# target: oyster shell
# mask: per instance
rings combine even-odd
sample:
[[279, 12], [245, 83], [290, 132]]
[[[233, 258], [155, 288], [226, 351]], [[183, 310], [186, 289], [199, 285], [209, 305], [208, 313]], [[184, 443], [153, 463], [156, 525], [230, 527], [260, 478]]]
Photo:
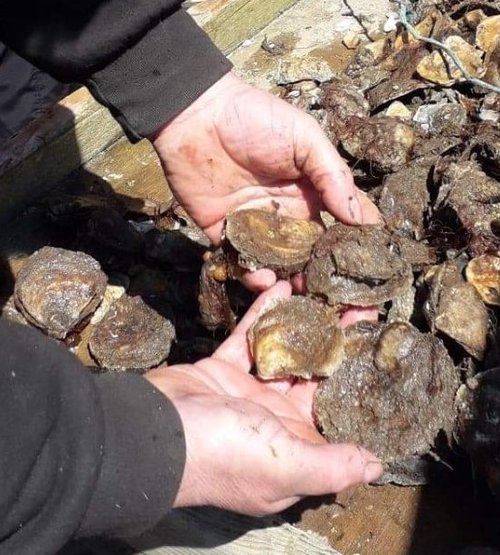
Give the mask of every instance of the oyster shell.
[[479, 294], [482, 300], [487, 304], [500, 306], [500, 257], [495, 255], [483, 255], [471, 260], [466, 267], [466, 280], [473, 285]]
[[453, 339], [475, 358], [482, 359], [487, 345], [488, 328], [489, 318], [487, 310], [475, 288], [463, 278], [456, 263], [451, 261], [431, 268], [425, 277], [430, 289], [430, 295], [424, 306], [424, 313], [433, 332], [440, 331]]
[[304, 269], [314, 244], [324, 232], [323, 227], [319, 223], [279, 215], [276, 211], [269, 211], [258, 209], [242, 209], [229, 214], [226, 221], [225, 234], [226, 239], [238, 253], [238, 263], [241, 267], [251, 270], [265, 267], [274, 270], [280, 276], [288, 276]]
[[486, 52], [492, 52], [500, 41], [500, 15], [496, 15], [494, 16], [488, 17], [482, 20], [477, 27], [476, 32], [476, 42], [477, 46]]
[[445, 173], [436, 204], [436, 209], [448, 208], [455, 212], [458, 219], [467, 232], [469, 241], [468, 250], [472, 256], [478, 256], [489, 251], [497, 251], [500, 247], [500, 239], [494, 231], [497, 222], [500, 222], [500, 201], [498, 183], [496, 179], [490, 177], [482, 171], [477, 163], [473, 161], [451, 163]]
[[369, 162], [380, 171], [386, 173], [396, 170], [405, 164], [410, 160], [416, 137], [415, 131], [410, 125], [397, 119], [383, 116], [370, 118], [360, 118], [355, 116], [348, 119], [339, 136], [342, 146], [352, 157]]
[[341, 363], [344, 351], [343, 346], [344, 340], [338, 317], [334, 309], [306, 297], [295, 296], [288, 299], [275, 301], [266, 306], [249, 330], [248, 335], [249, 343], [259, 377], [269, 379], [295, 376], [308, 379], [314, 376], [330, 376]]
[[[417, 71], [420, 76], [428, 81], [445, 86], [450, 86], [464, 79], [463, 73], [456, 65], [448, 54], [436, 50], [420, 61], [417, 67]], [[444, 43], [458, 58], [463, 64], [470, 76], [477, 77], [484, 75], [485, 69], [483, 65], [482, 52], [458, 36], [452, 35], [445, 39]]]
[[16, 306], [27, 320], [51, 336], [63, 340], [76, 326], [96, 309], [103, 298], [107, 282], [107, 278], [97, 261], [85, 253], [50, 247], [45, 247], [30, 256], [18, 274], [14, 293]]
[[430, 170], [430, 165], [413, 162], [397, 172], [386, 177], [379, 200], [378, 206], [383, 215], [387, 225], [391, 231], [398, 231], [405, 235], [419, 240], [423, 238], [425, 232], [424, 217], [429, 207], [430, 197], [427, 187], [427, 180]]
[[306, 267], [307, 291], [314, 296], [325, 298], [331, 306], [344, 305], [371, 306], [384, 303], [396, 297], [411, 284], [412, 275], [410, 266], [400, 255], [397, 245], [388, 231], [381, 225], [350, 226], [342, 224], [335, 224], [327, 230], [314, 247], [310, 261]]
[[319, 385], [314, 402], [314, 414], [326, 438], [331, 442], [354, 442], [367, 448], [387, 463], [404, 459], [413, 455], [421, 455], [430, 451], [440, 430], [451, 431], [455, 416], [453, 403], [459, 384], [458, 373], [442, 342], [431, 334], [424, 334], [408, 323], [379, 324], [363, 322], [345, 329], [345, 356], [343, 362], [334, 374]]
[[89, 350], [100, 366], [104, 368], [119, 370], [134, 369], [146, 370], [159, 364], [166, 359], [170, 351], [170, 347], [175, 335], [175, 330], [171, 322], [146, 305], [140, 297], [130, 297], [125, 293], [112, 305], [99, 323], [93, 328], [89, 341]]

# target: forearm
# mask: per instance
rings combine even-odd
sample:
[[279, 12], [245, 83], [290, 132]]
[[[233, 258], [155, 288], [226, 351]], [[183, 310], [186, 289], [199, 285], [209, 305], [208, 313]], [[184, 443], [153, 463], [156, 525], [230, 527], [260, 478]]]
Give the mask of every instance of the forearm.
[[56, 553], [71, 537], [101, 534], [117, 535], [140, 532], [156, 523], [169, 509], [177, 493], [184, 466], [185, 452], [183, 431], [177, 413], [169, 401], [140, 376], [123, 375], [93, 376], [64, 348], [33, 330], [0, 322], [0, 340], [3, 362], [0, 372], [0, 432], [3, 444], [0, 459], [0, 554], [39, 555]]
[[38, 2], [35, 7], [26, 0], [4, 2], [0, 10], [0, 39], [16, 52], [60, 80], [66, 82], [81, 82], [87, 84], [97, 99], [109, 108], [133, 141], [150, 135], [185, 108], [230, 69], [230, 64], [204, 33], [180, 7], [181, 0], [119, 0], [71, 2], [66, 0]]

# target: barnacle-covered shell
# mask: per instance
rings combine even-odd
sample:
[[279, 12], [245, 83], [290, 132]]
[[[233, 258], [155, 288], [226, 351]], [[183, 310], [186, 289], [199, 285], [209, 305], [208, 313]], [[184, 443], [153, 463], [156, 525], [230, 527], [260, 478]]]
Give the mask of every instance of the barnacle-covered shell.
[[18, 275], [14, 293], [16, 306], [27, 320], [53, 337], [62, 339], [84, 319], [96, 309], [102, 300], [108, 280], [97, 261], [85, 253], [50, 247], [45, 247], [30, 256]]
[[228, 215], [225, 230], [225, 237], [235, 250], [239, 253], [238, 262], [240, 266], [251, 270], [264, 267], [272, 269], [281, 275], [289, 275], [303, 269], [309, 257], [314, 244], [324, 231], [321, 225], [312, 221], [298, 219], [280, 215], [275, 211], [268, 211], [260, 209], [242, 209]]
[[424, 313], [433, 332], [440, 331], [453, 339], [475, 358], [479, 359], [483, 357], [487, 345], [488, 323], [488, 312], [475, 288], [463, 278], [456, 263], [451, 261], [430, 269], [424, 277], [429, 286], [430, 292], [429, 297], [424, 306]]
[[344, 351], [343, 347], [344, 339], [336, 312], [331, 308], [306, 297], [296, 296], [290, 298], [274, 301], [265, 308], [248, 332], [249, 342], [259, 377], [267, 379], [295, 376], [307, 379], [316, 376], [330, 376], [341, 363]]
[[[448, 54], [435, 50], [420, 61], [417, 67], [417, 71], [421, 77], [431, 82], [446, 86], [452, 85], [456, 82], [464, 79], [463, 73], [456, 65]], [[468, 43], [459, 36], [453, 35], [445, 39], [444, 43], [457, 57], [462, 63], [470, 75], [474, 77], [481, 77], [484, 73], [483, 60], [481, 51]]]
[[483, 255], [471, 260], [466, 267], [466, 275], [467, 281], [473, 285], [485, 303], [492, 305], [500, 306], [500, 257], [496, 255]]
[[330, 305], [345, 305], [370, 306], [384, 303], [398, 296], [407, 286], [411, 271], [409, 264], [402, 258], [390, 233], [381, 225], [350, 226], [342, 224], [335, 224], [329, 228], [316, 244], [306, 270], [308, 292], [314, 296], [326, 298]]
[[138, 369], [145, 370], [156, 366], [166, 359], [170, 350], [171, 343], [175, 336], [175, 330], [171, 322], [151, 308], [139, 297], [131, 297], [124, 294], [114, 303], [99, 323], [93, 328], [89, 342], [89, 350], [101, 367], [115, 370]]
[[430, 451], [440, 430], [450, 432], [455, 417], [453, 402], [459, 383], [458, 374], [450, 357], [441, 341], [430, 334], [423, 334], [410, 324], [399, 322], [387, 325], [363, 322], [345, 329], [345, 355], [342, 363], [335, 373], [319, 385], [314, 402], [314, 414], [325, 436], [331, 442], [353, 442], [370, 450], [385, 462], [397, 461], [416, 454], [424, 454]]
[[412, 127], [396, 118], [382, 116], [369, 118], [350, 117], [339, 136], [343, 148], [356, 159], [368, 161], [379, 170], [383, 172], [389, 172], [394, 171], [407, 163], [410, 159], [416, 138], [415, 132]]

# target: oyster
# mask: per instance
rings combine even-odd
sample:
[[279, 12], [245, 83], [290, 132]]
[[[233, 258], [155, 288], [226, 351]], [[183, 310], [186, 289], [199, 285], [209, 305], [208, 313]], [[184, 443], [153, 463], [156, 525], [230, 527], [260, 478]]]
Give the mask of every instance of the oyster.
[[203, 325], [209, 330], [214, 330], [220, 328], [233, 329], [236, 322], [236, 317], [232, 309], [227, 291], [226, 281], [233, 277], [232, 270], [234, 266], [227, 263], [227, 258], [221, 249], [214, 252], [206, 253], [204, 263], [201, 270], [200, 282], [198, 299], [199, 303], [199, 309]]
[[445, 173], [436, 204], [437, 210], [450, 209], [455, 213], [459, 221], [467, 232], [469, 241], [468, 250], [472, 256], [478, 256], [489, 251], [500, 249], [500, 238], [496, 233], [496, 227], [500, 221], [500, 200], [498, 183], [496, 179], [490, 177], [481, 170], [476, 162], [467, 161], [463, 162], [451, 163]]
[[89, 341], [89, 350], [100, 366], [104, 368], [119, 370], [134, 369], [146, 370], [159, 364], [166, 359], [170, 351], [170, 347], [175, 335], [175, 330], [171, 322], [146, 305], [140, 297], [131, 297], [125, 294], [112, 304], [108, 311], [93, 329]]
[[326, 298], [329, 304], [334, 306], [341, 305], [372, 306], [384, 303], [398, 296], [411, 285], [412, 279], [411, 267], [400, 255], [397, 244], [389, 232], [381, 225], [350, 226], [342, 224], [335, 224], [327, 230], [314, 247], [310, 261], [306, 267], [307, 289], [312, 296]]
[[[420, 61], [417, 67], [417, 71], [420, 76], [428, 81], [445, 86], [450, 86], [459, 81], [464, 79], [463, 73], [456, 65], [448, 54], [435, 50]], [[445, 39], [444, 43], [457, 57], [462, 63], [470, 75], [474, 77], [481, 77], [485, 71], [483, 65], [482, 52], [458, 36], [452, 35]]]
[[397, 119], [383, 116], [370, 118], [360, 118], [353, 115], [346, 123], [339, 136], [342, 146], [352, 157], [369, 162], [378, 170], [385, 173], [395, 171], [410, 160], [412, 151], [415, 144], [416, 136], [415, 132], [410, 125]]
[[478, 24], [476, 32], [476, 45], [486, 52], [492, 52], [500, 41], [500, 15], [496, 15], [494, 16], [485, 18]]
[[354, 442], [367, 448], [387, 463], [403, 460], [414, 455], [423, 455], [431, 450], [440, 431], [451, 432], [455, 414], [453, 403], [459, 384], [458, 373], [442, 342], [431, 334], [423, 334], [410, 324], [401, 322], [386, 324], [362, 322], [345, 329], [345, 355], [342, 363], [335, 373], [319, 385], [314, 402], [314, 414], [327, 440], [331, 442]]
[[477, 359], [482, 359], [486, 348], [487, 342], [489, 318], [488, 312], [475, 288], [471, 284], [464, 280], [456, 263], [451, 261], [434, 267], [424, 276], [430, 288], [430, 295], [424, 306], [424, 313], [433, 332], [439, 331], [452, 338], [458, 343], [469, 353]]
[[381, 193], [378, 206], [384, 217], [388, 228], [392, 231], [398, 231], [405, 235], [419, 240], [423, 238], [425, 230], [424, 223], [424, 217], [429, 207], [430, 197], [427, 187], [427, 180], [430, 170], [430, 165], [413, 162], [397, 172], [386, 177]]
[[27, 320], [53, 337], [62, 339], [97, 308], [103, 298], [107, 282], [107, 278], [97, 261], [85, 253], [50, 247], [44, 247], [31, 256], [18, 274], [14, 293], [16, 306]]
[[466, 275], [467, 281], [473, 285], [479, 294], [482, 300], [487, 304], [500, 306], [500, 257], [496, 255], [483, 255], [471, 260], [466, 267]]
[[295, 376], [308, 379], [314, 376], [330, 376], [341, 363], [343, 356], [343, 332], [339, 325], [339, 320], [335, 310], [306, 297], [295, 296], [288, 299], [275, 301], [266, 306], [248, 332], [249, 344], [255, 362], [258, 375], [264, 379], [269, 379]]
[[324, 232], [323, 228], [319, 223], [279, 215], [276, 211], [270, 211], [255, 209], [242, 209], [231, 213], [227, 217], [225, 231], [225, 238], [238, 253], [238, 265], [249, 270], [253, 270], [264, 267], [274, 270], [281, 278], [303, 270], [310, 256], [313, 245]]

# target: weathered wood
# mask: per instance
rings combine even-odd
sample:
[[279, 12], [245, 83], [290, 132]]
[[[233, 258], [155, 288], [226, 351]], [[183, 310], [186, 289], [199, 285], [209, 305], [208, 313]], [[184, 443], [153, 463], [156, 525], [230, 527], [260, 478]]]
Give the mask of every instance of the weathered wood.
[[[226, 54], [230, 52], [245, 40], [251, 37], [288, 8], [295, 4], [297, 0], [240, 0], [207, 0], [207, 5], [201, 4], [190, 10], [197, 21], [208, 33], [217, 46]], [[207, 9], [211, 1], [213, 10]]]
[[5, 146], [0, 155], [0, 221], [7, 219], [20, 207], [30, 203], [79, 166], [104, 150], [121, 136], [121, 130], [117, 123], [110, 117], [108, 111], [94, 100], [85, 89], [80, 89], [61, 101], [49, 112], [28, 126], [9, 144]]

